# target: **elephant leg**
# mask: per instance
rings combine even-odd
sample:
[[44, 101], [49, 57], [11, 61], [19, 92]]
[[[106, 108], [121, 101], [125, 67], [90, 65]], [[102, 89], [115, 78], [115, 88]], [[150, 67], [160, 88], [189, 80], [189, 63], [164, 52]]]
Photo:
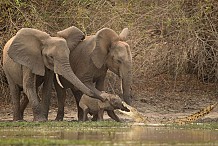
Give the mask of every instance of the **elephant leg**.
[[83, 121], [87, 121], [88, 120], [88, 116], [87, 116], [89, 111], [88, 107], [84, 109], [83, 112]]
[[51, 70], [46, 69], [44, 81], [42, 91], [42, 102], [41, 100], [42, 112], [43, 116], [47, 118], [45, 119], [48, 119], [48, 115], [50, 103], [51, 95], [52, 86], [54, 74]]
[[98, 111], [98, 121], [103, 121], [103, 117], [104, 111], [105, 110], [101, 109]]
[[24, 92], [27, 96], [29, 100], [32, 107], [34, 119], [32, 120], [37, 121], [45, 121], [48, 119], [42, 115], [40, 103], [36, 92], [36, 75], [32, 73], [30, 69], [27, 69], [25, 66], [23, 69], [23, 88]]
[[20, 103], [21, 89], [17, 86], [19, 85], [16, 85], [8, 72], [7, 71], [6, 69], [5, 72], [5, 73], [9, 86], [12, 103], [13, 117], [13, 121], [19, 121], [24, 119], [21, 116], [20, 107]]
[[39, 87], [43, 84], [44, 80], [44, 75], [43, 77], [41, 76], [37, 76], [36, 85], [36, 92], [38, 95], [38, 99], [41, 103], [41, 100], [39, 96]]
[[24, 115], [24, 111], [26, 108], [29, 102], [28, 98], [25, 93], [24, 95], [23, 93], [23, 98], [21, 99], [20, 106], [21, 116], [23, 120]]
[[20, 98], [21, 92], [18, 86], [14, 84], [11, 84], [9, 81], [10, 93], [12, 98], [13, 114], [13, 121], [19, 121], [23, 120], [22, 116], [21, 115], [20, 102]]
[[113, 112], [115, 111], [109, 111], [108, 109], [107, 113], [111, 118], [118, 122], [122, 122], [121, 121], [118, 116]]
[[94, 114], [92, 119], [90, 120], [94, 121], [97, 121], [98, 117], [98, 114]]
[[83, 111], [83, 116], [82, 121], [87, 121], [88, 119], [87, 114], [88, 116], [89, 109], [85, 104], [81, 103], [79, 103], [79, 108], [80, 106]]
[[57, 93], [58, 105], [58, 110], [57, 115], [55, 119], [57, 121], [63, 121], [64, 115], [64, 108], [66, 97], [66, 91], [65, 89], [60, 87], [55, 79], [54, 80], [54, 85]]
[[83, 94], [82, 92], [78, 90], [76, 91], [72, 90], [73, 93], [75, 98], [78, 112], [78, 116], [77, 114], [78, 118], [78, 121], [82, 121], [83, 117], [83, 111], [81, 107], [79, 105], [80, 100]]

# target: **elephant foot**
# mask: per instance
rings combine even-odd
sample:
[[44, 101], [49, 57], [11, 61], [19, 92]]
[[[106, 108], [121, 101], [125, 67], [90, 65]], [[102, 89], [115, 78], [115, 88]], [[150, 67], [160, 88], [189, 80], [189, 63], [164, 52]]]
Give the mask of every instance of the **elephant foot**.
[[27, 121], [23, 119], [21, 120], [17, 120], [14, 122], [27, 122]]
[[79, 119], [76, 121], [80, 122], [83, 122], [83, 119]]
[[63, 121], [63, 118], [59, 117], [57, 117], [56, 116], [55, 121]]
[[96, 116], [92, 116], [94, 117], [90, 120], [93, 121], [97, 121], [98, 117]]
[[23, 121], [23, 118], [19, 116], [14, 116], [13, 119], [13, 121]]
[[26, 120], [22, 119], [13, 119], [13, 121], [18, 122], [26, 122]]
[[44, 117], [36, 116], [38, 117], [34, 117], [33, 121], [42, 122], [48, 121], [48, 119]]
[[78, 114], [78, 121], [83, 121], [83, 115], [82, 114]]
[[64, 114], [63, 113], [65, 112], [58, 112], [57, 117], [56, 115], [55, 121], [63, 121]]

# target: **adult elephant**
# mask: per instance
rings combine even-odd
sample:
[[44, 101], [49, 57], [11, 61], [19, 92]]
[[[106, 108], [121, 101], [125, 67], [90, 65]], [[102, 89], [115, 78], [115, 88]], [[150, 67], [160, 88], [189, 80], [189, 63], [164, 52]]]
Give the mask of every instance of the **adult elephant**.
[[[23, 113], [29, 101], [32, 106], [34, 121], [46, 121], [47, 119], [48, 109], [50, 100], [51, 86], [53, 82], [53, 74], [60, 75], [67, 80], [76, 87], [86, 94], [99, 99], [104, 100], [101, 96], [97, 95], [83, 84], [75, 75], [70, 66], [69, 60], [69, 56], [70, 52], [65, 39], [58, 37], [52, 37], [48, 34], [39, 30], [30, 28], [24, 28], [19, 30], [16, 35], [9, 40], [6, 44], [3, 50], [3, 68], [7, 78], [9, 84], [10, 92], [12, 97], [13, 109], [13, 121], [23, 120]], [[84, 36], [82, 32], [78, 29], [74, 27], [68, 28], [74, 33], [68, 34], [72, 39], [71, 46], [72, 48], [79, 43]], [[43, 81], [43, 95], [42, 102], [40, 102], [37, 93], [37, 88]], [[20, 94], [23, 89], [25, 94], [23, 102], [22, 101], [20, 105]]]
[[[111, 29], [107, 28], [103, 28], [94, 35], [88, 36], [75, 48], [69, 47], [71, 52], [70, 53], [70, 64], [74, 72], [79, 79], [97, 95], [101, 95], [101, 91], [105, 90], [104, 87], [104, 82], [106, 74], [108, 69], [115, 73], [122, 79], [122, 83], [123, 97], [124, 101], [129, 104], [131, 103], [130, 94], [130, 86], [132, 78], [131, 67], [132, 63], [132, 59], [130, 47], [125, 41], [129, 32], [127, 28], [123, 29], [119, 35]], [[66, 95], [65, 89], [71, 88], [76, 100], [78, 111], [78, 120], [82, 120], [82, 110], [79, 106], [79, 102], [83, 93], [72, 85], [69, 82], [62, 78], [61, 81], [63, 88], [62, 88], [56, 84], [55, 85], [57, 91], [58, 101], [58, 111], [57, 115], [56, 120], [63, 120], [64, 112], [64, 103]], [[69, 35], [69, 29], [65, 29], [65, 30], [58, 32], [57, 35], [66, 39], [69, 45], [71, 42]]]

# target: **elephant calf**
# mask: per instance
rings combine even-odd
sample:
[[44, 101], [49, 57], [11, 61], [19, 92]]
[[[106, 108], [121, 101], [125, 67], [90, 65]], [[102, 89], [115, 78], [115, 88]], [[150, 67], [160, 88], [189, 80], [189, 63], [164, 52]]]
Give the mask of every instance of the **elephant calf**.
[[97, 99], [91, 98], [88, 96], [84, 94], [81, 98], [80, 103], [79, 101], [79, 106], [82, 108], [83, 112], [83, 119], [81, 120], [85, 121], [88, 120], [87, 114], [93, 115], [93, 119], [91, 119], [95, 121], [98, 120], [103, 120], [103, 117], [104, 111], [107, 111], [107, 114], [113, 119], [118, 122], [120, 122], [121, 121], [117, 115], [114, 112], [115, 109], [121, 109], [121, 110], [129, 112], [130, 110], [126, 107], [124, 106], [120, 97], [116, 95], [112, 94], [109, 94], [104, 92], [101, 94], [109, 99], [104, 102], [103, 102]]

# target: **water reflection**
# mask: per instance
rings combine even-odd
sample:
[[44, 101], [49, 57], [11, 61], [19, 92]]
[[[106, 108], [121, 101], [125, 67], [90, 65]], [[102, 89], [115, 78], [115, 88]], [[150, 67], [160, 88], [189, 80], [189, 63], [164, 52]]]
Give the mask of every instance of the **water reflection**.
[[25, 137], [25, 138], [29, 137], [53, 139], [68, 140], [79, 140], [100, 141], [105, 143], [110, 141], [110, 144], [130, 143], [133, 144], [138, 143], [142, 144], [146, 143], [165, 144], [186, 144], [184, 145], [191, 144], [198, 144], [202, 145], [209, 144], [218, 145], [218, 130], [214, 130], [192, 129], [181, 129], [169, 127], [157, 127], [135, 126], [130, 126], [132, 127], [118, 128], [119, 127], [113, 128], [103, 128], [81, 129], [59, 129], [51, 130], [53, 129], [48, 129], [44, 131], [38, 129], [29, 131], [25, 130], [23, 131], [19, 129], [18, 130], [14, 129], [5, 129], [4, 131], [0, 131], [0, 138], [21, 138]]
[[115, 140], [124, 140], [128, 133], [128, 129], [124, 128], [102, 128], [100, 129], [87, 130], [77, 131], [73, 131], [75, 132], [69, 131], [64, 131], [62, 132], [60, 137], [61, 139], [76, 140], [99, 140], [110, 140], [108, 141]]
[[153, 141], [156, 141], [161, 143], [168, 142], [188, 143], [193, 142], [200, 142], [198, 143], [210, 142], [215, 141], [213, 142], [218, 142], [218, 131], [212, 130], [214, 131], [209, 130], [189, 129], [179, 129], [173, 128], [175, 129], [163, 127], [148, 127], [144, 128], [137, 126], [133, 126], [135, 127], [132, 127], [128, 135], [129, 138], [133, 140]]
[[195, 142], [202, 143], [214, 142], [218, 143], [218, 131], [214, 130], [210, 130], [190, 129], [181, 129], [162, 127], [149, 127], [137, 126], [133, 126], [130, 128], [106, 128], [89, 130], [75, 131], [62, 131], [59, 137], [60, 139], [77, 140], [91, 140], [112, 141], [139, 141], [165, 143], [171, 142], [174, 143], [191, 143]]

